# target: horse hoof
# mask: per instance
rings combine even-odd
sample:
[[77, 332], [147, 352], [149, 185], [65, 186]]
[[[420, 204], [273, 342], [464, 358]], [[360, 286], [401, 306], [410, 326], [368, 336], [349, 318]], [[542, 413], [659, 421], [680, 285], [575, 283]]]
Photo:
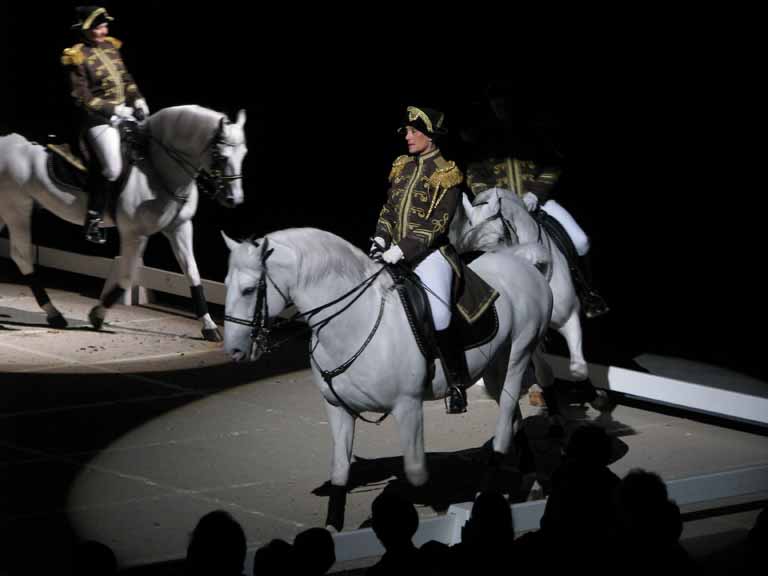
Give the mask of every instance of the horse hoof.
[[201, 330], [203, 337], [206, 341], [215, 342], [219, 342], [224, 341], [218, 329], [216, 328], [211, 329], [205, 328]]
[[68, 327], [68, 323], [64, 317], [59, 313], [48, 317], [47, 322], [50, 327], [58, 329], [63, 329]]
[[99, 311], [100, 306], [95, 306], [97, 307], [92, 308], [88, 316], [89, 320], [92, 325], [96, 330], [100, 330], [102, 328], [104, 321], [104, 317]]
[[596, 397], [590, 402], [590, 406], [597, 411], [603, 413], [610, 413], [616, 408], [617, 404], [615, 400], [604, 390], [597, 389], [596, 392]]

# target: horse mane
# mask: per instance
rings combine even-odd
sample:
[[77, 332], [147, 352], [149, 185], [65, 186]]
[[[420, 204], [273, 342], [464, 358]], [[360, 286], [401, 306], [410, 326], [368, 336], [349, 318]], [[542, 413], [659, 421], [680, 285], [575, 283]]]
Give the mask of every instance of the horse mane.
[[293, 249], [298, 258], [299, 282], [305, 286], [314, 284], [329, 277], [346, 279], [354, 283], [359, 283], [368, 275], [371, 261], [361, 250], [339, 236], [323, 230], [312, 228], [293, 228], [272, 233], [267, 236], [276, 243], [287, 245]]

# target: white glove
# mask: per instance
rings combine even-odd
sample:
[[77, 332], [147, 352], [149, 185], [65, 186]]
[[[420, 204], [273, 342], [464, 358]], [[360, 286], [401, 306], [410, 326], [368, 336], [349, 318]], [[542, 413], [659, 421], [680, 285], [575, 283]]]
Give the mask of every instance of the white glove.
[[534, 193], [528, 192], [523, 195], [522, 199], [524, 204], [526, 208], [529, 212], [534, 211], [538, 205], [538, 198]]
[[129, 118], [133, 116], [134, 110], [133, 108], [123, 105], [117, 105], [114, 109], [114, 114], [120, 118]]
[[386, 244], [385, 240], [380, 237], [374, 237], [369, 252], [369, 257], [373, 258], [376, 255], [381, 253], [385, 250]]
[[386, 263], [390, 264], [394, 264], [398, 262], [403, 259], [404, 255], [402, 251], [398, 245], [394, 244], [382, 254], [382, 258]]
[[134, 106], [137, 111], [141, 111], [145, 116], [149, 116], [150, 112], [149, 113], [149, 108], [144, 98], [140, 98], [134, 102]]

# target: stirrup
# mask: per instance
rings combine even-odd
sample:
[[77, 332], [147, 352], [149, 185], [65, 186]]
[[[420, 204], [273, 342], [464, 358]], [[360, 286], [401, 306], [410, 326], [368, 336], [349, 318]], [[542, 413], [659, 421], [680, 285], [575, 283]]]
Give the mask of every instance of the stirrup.
[[467, 411], [467, 400], [465, 388], [453, 385], [449, 387], [448, 394], [448, 403], [446, 411], [449, 414], [459, 414]]
[[106, 243], [106, 234], [104, 230], [98, 226], [103, 221], [99, 218], [90, 218], [86, 225], [85, 239], [90, 242], [98, 244], [102, 244]]

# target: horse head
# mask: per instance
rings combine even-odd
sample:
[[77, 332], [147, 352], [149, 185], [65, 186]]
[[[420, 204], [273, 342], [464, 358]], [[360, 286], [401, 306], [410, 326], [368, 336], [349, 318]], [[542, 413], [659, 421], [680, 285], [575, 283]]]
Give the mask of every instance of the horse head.
[[458, 236], [457, 246], [460, 251], [470, 251], [474, 250], [493, 251], [503, 246], [520, 243], [514, 221], [510, 220], [503, 209], [503, 195], [501, 189], [492, 188], [479, 193], [472, 203], [464, 193], [462, 197], [462, 205], [465, 217], [460, 229]]
[[233, 240], [222, 232], [223, 239], [230, 251], [229, 267], [225, 282], [226, 287], [224, 348], [234, 361], [239, 362], [250, 360], [254, 361], [270, 349], [269, 340], [271, 320], [291, 304], [287, 295], [288, 290], [281, 278], [282, 264], [279, 260], [279, 255], [273, 259], [274, 248], [270, 247], [268, 237], [240, 242]]
[[233, 207], [242, 203], [244, 198], [242, 183], [242, 164], [247, 151], [244, 127], [246, 119], [246, 114], [244, 110], [240, 110], [236, 122], [232, 123], [223, 116], [219, 122], [218, 127], [208, 147], [209, 155], [208, 164], [201, 169], [197, 179], [199, 189], [217, 200], [226, 207]]

